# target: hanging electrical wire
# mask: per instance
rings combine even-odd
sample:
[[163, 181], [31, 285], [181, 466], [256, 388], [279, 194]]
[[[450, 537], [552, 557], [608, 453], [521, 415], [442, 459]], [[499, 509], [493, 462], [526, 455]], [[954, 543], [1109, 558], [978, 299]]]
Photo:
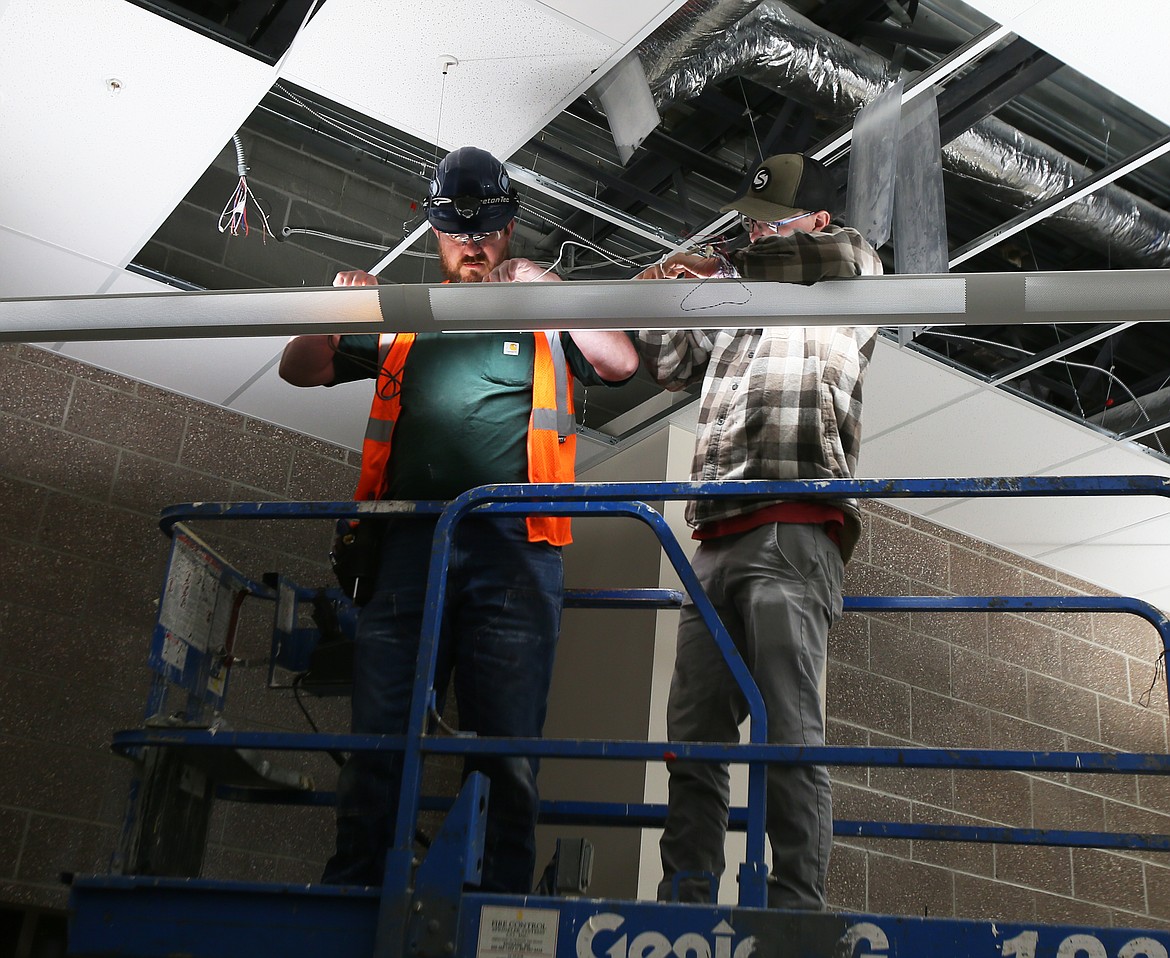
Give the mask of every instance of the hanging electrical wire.
[[[642, 268], [645, 264], [629, 257], [609, 251], [565, 226], [559, 217], [546, 215], [526, 200], [522, 205], [521, 218], [526, 212], [543, 222], [547, 227], [567, 233], [574, 239], [563, 242], [560, 246], [557, 258], [550, 269], [557, 267], [563, 258], [566, 246], [572, 245], [587, 249], [599, 255], [615, 266], [638, 269]], [[660, 254], [656, 253], [645, 254], [656, 257]]]
[[[1082, 422], [1088, 422], [1071, 376], [1071, 369], [1075, 368], [1094, 371], [1103, 375], [1111, 383], [1115, 384], [1126, 393], [1142, 417], [1148, 422], [1153, 421], [1140, 399], [1126, 383], [1110, 369], [1095, 364], [1076, 362], [1064, 359], [1055, 359], [1053, 363], [1064, 367], [1070, 374], [1069, 379], [1073, 386], [1073, 391]], [[1034, 355], [1029, 350], [975, 336], [946, 332], [933, 328], [930, 335], [951, 340], [964, 341], [1023, 355]], [[1166, 450], [1155, 432], [1153, 439], [1159, 451], [1165, 455]]]
[[218, 226], [219, 232], [230, 232], [234, 237], [242, 231], [246, 237], [249, 233], [249, 228], [247, 208], [249, 199], [260, 214], [262, 239], [272, 232], [264, 209], [248, 185], [247, 180], [248, 167], [241, 138], [238, 133], [232, 136], [237, 158], [237, 170], [239, 178], [236, 188], [220, 216]]
[[[312, 104], [278, 81], [273, 90], [275, 97], [293, 103], [321, 122], [345, 134], [349, 139], [339, 141], [355, 148], [354, 139], [377, 151], [373, 156], [384, 154], [382, 158], [397, 159], [408, 165], [407, 171], [428, 180], [434, 167], [434, 161], [416, 152], [410, 152], [410, 148], [404, 144], [392, 142], [382, 133], [369, 125], [338, 113], [334, 110], [326, 113], [327, 106]], [[283, 114], [272, 110], [277, 117], [288, 118]]]

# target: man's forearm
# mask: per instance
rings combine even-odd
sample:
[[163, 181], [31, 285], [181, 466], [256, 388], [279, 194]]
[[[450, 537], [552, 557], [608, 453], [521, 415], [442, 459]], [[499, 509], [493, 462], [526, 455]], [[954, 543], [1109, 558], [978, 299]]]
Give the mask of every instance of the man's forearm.
[[279, 369], [280, 377], [294, 385], [303, 387], [325, 385], [334, 382], [334, 359], [340, 336], [331, 335], [307, 335], [295, 337], [287, 344], [282, 354]]
[[583, 356], [594, 368], [602, 379], [608, 382], [623, 382], [636, 372], [639, 364], [639, 358], [629, 338], [624, 332], [601, 330], [572, 330], [570, 335]]

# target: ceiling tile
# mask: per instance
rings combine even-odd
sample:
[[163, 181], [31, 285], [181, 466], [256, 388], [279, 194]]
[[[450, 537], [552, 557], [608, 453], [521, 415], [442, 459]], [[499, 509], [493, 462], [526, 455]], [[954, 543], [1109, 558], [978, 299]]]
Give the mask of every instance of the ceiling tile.
[[528, 0], [532, 6], [546, 8], [599, 33], [621, 45], [635, 39], [640, 39], [667, 16], [683, 5], [684, 0], [670, 0], [666, 2], [639, 0], [593, 0], [587, 4], [577, 0]]
[[[280, 353], [288, 337], [241, 338], [107, 341], [66, 343], [61, 348], [62, 354], [207, 402], [222, 406]], [[198, 362], [191, 362], [192, 356], [198, 356]]]
[[[364, 112], [406, 132], [446, 148], [474, 144], [506, 157], [525, 142], [617, 49], [616, 43], [573, 25], [557, 14], [505, 0], [481, 0], [471, 17], [465, 4], [447, 0], [422, 4], [400, 0], [331, 0], [311, 22], [289, 53], [282, 75], [306, 88]], [[440, 56], [454, 56], [459, 62], [444, 75]]]
[[1061, 498], [985, 499], [966, 501], [932, 517], [933, 521], [945, 521], [951, 528], [978, 530], [978, 537], [1027, 556], [1041, 559], [1051, 551], [1091, 539], [1121, 528], [1145, 522], [1170, 513], [1170, 504], [1147, 498], [1070, 496]]
[[[1164, 588], [1166, 583], [1166, 566], [1164, 560], [1168, 538], [1157, 544], [1138, 544], [1120, 541], [1072, 546], [1050, 554], [1044, 563], [1098, 583], [1123, 595], [1141, 596], [1143, 592]], [[1086, 574], [1085, 570], [1098, 570], [1096, 575]], [[1170, 536], [1170, 523], [1164, 531]]]
[[327, 388], [299, 388], [282, 381], [274, 367], [265, 372], [234, 401], [231, 408], [248, 415], [274, 423], [295, 422], [295, 430], [346, 448], [361, 450], [372, 394], [372, 382], [368, 379]]
[[93, 293], [109, 281], [113, 272], [108, 264], [99, 262], [35, 238], [0, 227], [0, 297], [40, 297], [54, 295], [81, 295]]
[[[901, 428], [908, 420], [954, 402], [977, 391], [979, 387], [969, 378], [913, 350], [900, 348], [884, 338], [879, 338], [865, 381], [863, 456], [867, 444], [880, 438], [888, 431]], [[912, 383], [912, 393], [906, 388]]]
[[1165, 27], [1166, 0], [1131, 0], [1110, 4], [1106, 10], [1098, 0], [966, 0], [970, 5], [1053, 55], [1074, 69], [1154, 116], [1170, 124], [1170, 105], [1164, 93], [1170, 85], [1170, 59], [1166, 58], [1167, 31]]
[[[944, 406], [919, 412], [919, 391], [915, 379], [905, 379], [896, 386], [905, 406], [904, 421], [896, 426], [890, 423], [877, 439], [863, 437], [864, 474], [868, 475], [941, 477], [952, 476], [1013, 476], [1034, 475], [1076, 454], [1087, 453], [1109, 440], [1061, 417], [988, 386]], [[867, 404], [874, 391], [866, 381]]]
[[276, 363], [288, 337], [256, 337], [189, 340], [95, 342], [66, 343], [58, 349], [62, 354], [162, 388], [310, 435], [346, 448], [360, 450], [372, 389], [369, 381], [343, 384], [329, 389], [301, 389], [280, 380]]
[[0, 103], [0, 164], [5, 180], [0, 196], [0, 224], [115, 267], [124, 266], [189, 190], [270, 86], [273, 71], [262, 63], [123, 0], [11, 0], [0, 12], [0, 87], [6, 91]]
[[1165, 477], [1170, 476], [1170, 463], [1158, 459], [1143, 447], [1135, 443], [1118, 441], [1101, 435], [1101, 441], [1094, 448], [1082, 449], [1077, 454], [1070, 450], [1070, 455], [1044, 470], [1041, 474], [1080, 475], [1148, 475]]

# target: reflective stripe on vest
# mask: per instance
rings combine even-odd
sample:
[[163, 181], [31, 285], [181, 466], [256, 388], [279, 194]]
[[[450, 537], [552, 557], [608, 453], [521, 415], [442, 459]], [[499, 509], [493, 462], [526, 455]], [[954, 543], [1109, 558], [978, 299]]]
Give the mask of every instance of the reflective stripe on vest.
[[401, 377], [409, 350], [416, 336], [411, 333], [398, 334], [382, 334], [379, 338], [379, 367], [370, 414], [363, 443], [361, 471], [355, 496], [356, 500], [371, 500], [383, 498], [387, 484], [387, 470], [394, 426], [399, 416], [401, 403]]
[[[532, 406], [527, 439], [528, 477], [530, 482], [573, 482], [575, 477], [576, 439], [571, 375], [558, 332], [534, 333], [535, 347]], [[382, 334], [379, 339], [380, 367], [363, 445], [362, 464], [355, 500], [383, 499], [388, 485], [387, 473], [394, 427], [400, 415], [402, 377], [408, 352], [415, 339], [414, 334]], [[527, 517], [529, 541], [545, 541], [557, 546], [571, 542], [569, 517], [541, 516]]]

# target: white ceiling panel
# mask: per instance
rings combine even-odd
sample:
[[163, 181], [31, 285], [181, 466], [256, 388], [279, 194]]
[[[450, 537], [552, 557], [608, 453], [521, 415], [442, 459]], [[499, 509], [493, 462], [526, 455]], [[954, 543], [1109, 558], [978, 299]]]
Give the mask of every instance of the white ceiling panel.
[[60, 353], [127, 376], [218, 405], [225, 405], [279, 354], [288, 337], [257, 337], [232, 339], [103, 341], [66, 343], [60, 347]]
[[368, 380], [342, 384], [329, 388], [299, 388], [282, 381], [274, 365], [236, 398], [231, 408], [247, 415], [278, 424], [295, 423], [291, 428], [346, 448], [361, 450], [372, 394], [372, 383]]
[[[1120, 541], [1072, 546], [1053, 553], [1044, 559], [1045, 564], [1094, 581], [1121, 594], [1144, 599], [1149, 592], [1165, 589], [1167, 581], [1166, 546], [1164, 541], [1157, 544], [1137, 544]], [[1085, 569], [1098, 570], [1099, 577], [1082, 576]], [[1165, 531], [1170, 535], [1170, 524]]]
[[1100, 442], [1094, 447], [1069, 455], [1038, 473], [1042, 475], [1060, 474], [1065, 475], [1145, 475], [1170, 476], [1170, 464], [1156, 458], [1138, 444], [1114, 441], [1102, 436]]
[[966, 0], [970, 5], [1053, 55], [1079, 72], [1165, 122], [1170, 122], [1170, 103], [1164, 94], [1170, 83], [1170, 59], [1165, 55], [1168, 37], [1165, 27], [1166, 0], [1125, 0], [1103, 7], [1099, 0]]
[[0, 193], [0, 222], [10, 229], [116, 267], [123, 266], [179, 202], [269, 88], [272, 72], [263, 64], [123, 0], [11, 0], [0, 15], [0, 85], [6, 92], [0, 104], [0, 165], [5, 187]]
[[[421, 3], [404, 0], [330, 0], [313, 19], [289, 53], [281, 73], [291, 81], [367, 113], [399, 129], [448, 149], [471, 143], [507, 157], [559, 111], [562, 101], [574, 94], [618, 48], [618, 44], [541, 7], [519, 7], [511, 0], [481, 0], [470, 16], [466, 4], [449, 0]], [[459, 60], [444, 73], [440, 58], [447, 54]]]
[[1146, 589], [1141, 598], [1155, 607], [1160, 610], [1170, 610], [1170, 586], [1163, 588]]
[[[1119, 442], [989, 386], [972, 387], [970, 379], [938, 362], [880, 340], [865, 386], [865, 422], [860, 474], [875, 477], [959, 477], [1037, 475], [1170, 475], [1170, 466], [1144, 452], [1138, 446]], [[1143, 597], [1159, 582], [1141, 563], [1165, 564], [1164, 553], [1170, 536], [1170, 501], [1157, 496], [1047, 499], [942, 499], [890, 500], [889, 504], [975, 538], [1041, 561], [1119, 593]], [[1134, 555], [1126, 559], [1122, 543], [1134, 545]], [[1086, 542], [1113, 534], [1118, 541]]]
[[127, 270], [121, 270], [109, 284], [109, 294], [132, 294], [156, 292], [173, 291], [172, 287], [138, 273]]
[[344, 384], [328, 389], [303, 389], [292, 386], [280, 379], [276, 368], [285, 337], [244, 339], [96, 342], [69, 343], [51, 347], [63, 355], [181, 394], [309, 435], [345, 448], [360, 450], [371, 396], [368, 380]]
[[254, 338], [64, 343], [57, 350], [63, 355], [206, 402], [234, 410], [347, 448], [360, 449], [371, 394], [368, 380], [327, 389], [298, 389], [280, 379], [276, 367], [287, 337], [258, 337]]
[[1170, 502], [1152, 497], [1091, 497], [1072, 496], [1060, 498], [990, 499], [966, 501], [947, 510], [945, 515], [931, 516], [935, 521], [944, 521], [950, 526], [978, 530], [978, 537], [1035, 558], [1075, 542], [1083, 542], [1124, 527], [1152, 520], [1170, 513]]
[[872, 471], [869, 466], [873, 445], [888, 432], [901, 429], [915, 416], [928, 415], [937, 408], [948, 406], [980, 390], [969, 378], [956, 374], [954, 370], [912, 351], [900, 348], [885, 339], [879, 339], [865, 381], [864, 441], [861, 456], [862, 474], [868, 476], [891, 474]]
[[[866, 475], [941, 477], [971, 475], [998, 476], [1034, 475], [1057, 461], [1094, 449], [1100, 438], [1088, 430], [988, 386], [949, 405], [929, 410], [925, 416], [915, 411], [911, 398], [916, 390], [913, 378], [901, 385], [907, 399], [905, 424], [885, 431], [877, 438], [864, 438]], [[867, 401], [872, 392], [867, 381]]]
[[[91, 294], [108, 282], [113, 272], [107, 263], [99, 262], [44, 241], [0, 227], [0, 295], [7, 297], [42, 297], [54, 295], [80, 295]], [[6, 191], [0, 187], [0, 194]]]
[[604, 36], [614, 41], [619, 46], [638, 42], [671, 13], [683, 4], [683, 0], [670, 0], [666, 2], [642, 2], [638, 0], [594, 0], [586, 4], [578, 0], [528, 0], [529, 5], [538, 8], [543, 7]]
[[[1086, 545], [1099, 546], [1131, 546], [1138, 548], [1153, 546], [1165, 547], [1170, 541], [1170, 513], [1130, 526], [1120, 527], [1104, 534]], [[1160, 570], [1164, 582], [1170, 583], [1170, 572], [1163, 566]], [[1170, 512], [1170, 504], [1165, 511]]]

